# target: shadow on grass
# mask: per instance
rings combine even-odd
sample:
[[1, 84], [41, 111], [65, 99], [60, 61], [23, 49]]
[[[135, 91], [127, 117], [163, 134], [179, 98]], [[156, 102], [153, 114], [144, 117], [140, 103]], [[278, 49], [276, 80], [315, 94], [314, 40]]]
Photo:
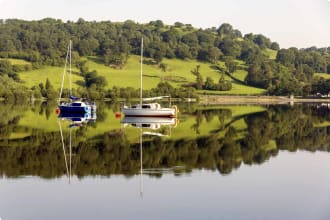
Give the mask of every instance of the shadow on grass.
[[220, 71], [221, 72], [225, 71], [225, 69], [217, 65], [210, 65], [209, 67], [214, 70]]
[[166, 76], [163, 78], [167, 81], [169, 81], [177, 83], [184, 83], [188, 82], [186, 78], [181, 76]]
[[155, 78], [159, 78], [159, 77], [155, 75], [151, 75], [143, 74], [143, 77]]
[[234, 82], [241, 85], [245, 85], [247, 84], [243, 81], [237, 78], [231, 74], [223, 68], [217, 65], [211, 65], [210, 68], [215, 70], [219, 72], [220, 74], [223, 73], [227, 76], [233, 80], [233, 82]]
[[149, 59], [144, 59], [143, 62], [143, 64], [150, 65], [157, 65], [157, 62], [153, 61], [155, 60]]
[[98, 64], [103, 64], [104, 66], [104, 62], [103, 58], [99, 57], [87, 57], [87, 59], [94, 62]]
[[78, 86], [85, 87], [85, 81], [81, 80], [78, 80], [74, 83], [77, 84]]

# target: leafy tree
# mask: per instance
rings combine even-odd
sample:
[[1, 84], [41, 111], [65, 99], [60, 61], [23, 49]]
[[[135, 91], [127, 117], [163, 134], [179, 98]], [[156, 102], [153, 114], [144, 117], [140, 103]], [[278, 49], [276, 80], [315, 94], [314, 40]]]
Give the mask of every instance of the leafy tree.
[[97, 71], [94, 70], [94, 71], [87, 73], [84, 78], [85, 78], [85, 83], [87, 88], [94, 86], [96, 87], [93, 87], [97, 90], [103, 89], [103, 87], [107, 85], [107, 81], [106, 81], [105, 77], [97, 75]]
[[186, 44], [182, 44], [178, 46], [175, 51], [176, 56], [181, 59], [190, 58], [191, 58], [191, 54], [189, 50], [189, 48]]
[[196, 68], [191, 71], [192, 74], [196, 76], [196, 89], [201, 90], [203, 87], [203, 79], [199, 71], [200, 69], [200, 65], [197, 65]]
[[205, 83], [205, 89], [210, 90], [215, 90], [216, 86], [212, 78], [211, 77], [207, 77]]
[[225, 60], [225, 65], [228, 73], [232, 74], [236, 71], [237, 67], [237, 64], [232, 57], [226, 57]]
[[279, 44], [277, 42], [273, 42], [270, 47], [270, 49], [278, 51], [280, 48]]
[[58, 95], [54, 88], [53, 87], [49, 79], [47, 78], [45, 83], [44, 92], [43, 90], [44, 96], [45, 98], [49, 99], [53, 99], [57, 98], [57, 94]]
[[225, 37], [222, 42], [219, 44], [219, 48], [225, 56], [231, 56], [235, 58], [239, 57], [241, 53], [241, 48], [239, 44], [234, 40], [228, 37]]

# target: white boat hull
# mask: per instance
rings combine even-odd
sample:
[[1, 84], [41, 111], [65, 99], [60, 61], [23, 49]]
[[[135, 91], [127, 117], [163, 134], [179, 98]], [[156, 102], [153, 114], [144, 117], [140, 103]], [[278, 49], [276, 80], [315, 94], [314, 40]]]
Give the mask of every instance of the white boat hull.
[[123, 112], [125, 116], [130, 117], [174, 117], [176, 116], [176, 112], [175, 109], [170, 108], [152, 109], [144, 109], [126, 108], [122, 108], [122, 112]]
[[123, 124], [152, 124], [169, 125], [174, 125], [176, 122], [176, 118], [162, 117], [124, 117], [124, 118], [122, 121]]
[[176, 126], [177, 120], [176, 118], [172, 117], [124, 117], [124, 118], [121, 123], [125, 124], [123, 125], [125, 126], [130, 125], [134, 127], [145, 128], [154, 129], [158, 129], [162, 127], [163, 126]]

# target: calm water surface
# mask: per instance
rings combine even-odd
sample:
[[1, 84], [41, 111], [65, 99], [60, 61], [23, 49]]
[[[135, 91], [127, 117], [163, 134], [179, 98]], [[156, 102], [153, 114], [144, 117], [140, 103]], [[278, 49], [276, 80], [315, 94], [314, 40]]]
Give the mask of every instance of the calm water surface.
[[55, 107], [52, 103], [43, 103], [30, 106], [24, 105], [2, 104], [0, 110], [2, 117], [0, 121], [0, 218], [4, 220], [9, 219], [261, 219], [330, 219], [330, 109], [325, 105], [265, 106], [225, 106], [207, 107], [191, 105], [180, 105], [179, 121], [168, 121], [132, 119], [115, 118], [115, 112], [119, 110], [119, 105], [99, 103], [97, 116], [81, 116], [73, 122], [71, 117], [58, 118], [54, 111]]

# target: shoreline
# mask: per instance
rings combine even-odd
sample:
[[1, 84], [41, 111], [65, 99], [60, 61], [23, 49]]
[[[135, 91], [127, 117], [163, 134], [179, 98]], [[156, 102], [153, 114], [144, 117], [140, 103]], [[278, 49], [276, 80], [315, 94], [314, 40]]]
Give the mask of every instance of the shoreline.
[[302, 98], [298, 97], [276, 96], [238, 96], [206, 95], [199, 95], [200, 99], [199, 104], [206, 105], [228, 104], [289, 104], [293, 105], [295, 103], [329, 103], [330, 105], [330, 98], [322, 99], [324, 98]]

